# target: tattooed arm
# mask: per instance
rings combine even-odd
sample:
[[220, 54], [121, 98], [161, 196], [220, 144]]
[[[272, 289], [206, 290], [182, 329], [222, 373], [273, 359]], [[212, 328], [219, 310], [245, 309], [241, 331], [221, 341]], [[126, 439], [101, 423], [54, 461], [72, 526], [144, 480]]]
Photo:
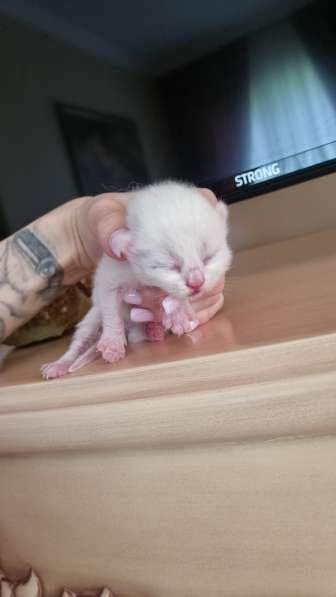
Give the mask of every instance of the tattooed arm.
[[0, 243], [0, 343], [17, 328], [33, 317], [37, 312], [50, 302], [69, 285], [76, 283], [90, 269], [89, 265], [82, 267], [78, 255], [74, 216], [78, 209], [82, 209], [89, 198], [82, 198], [70, 202], [44, 216]]

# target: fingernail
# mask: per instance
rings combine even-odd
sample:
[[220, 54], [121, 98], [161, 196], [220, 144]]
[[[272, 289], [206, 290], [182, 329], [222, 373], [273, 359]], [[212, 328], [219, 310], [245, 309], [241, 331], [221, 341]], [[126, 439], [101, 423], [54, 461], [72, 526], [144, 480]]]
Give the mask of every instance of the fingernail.
[[199, 323], [197, 320], [194, 320], [189, 322], [189, 330], [190, 332], [194, 330], [198, 327]]
[[113, 253], [119, 258], [123, 256], [123, 244], [122, 240], [124, 235], [124, 231], [120, 229], [119, 229], [112, 234], [110, 238], [110, 246], [112, 250]]
[[177, 305], [177, 301], [173, 298], [168, 296], [162, 301], [162, 306], [166, 314], [170, 315], [171, 314], [175, 311]]
[[141, 323], [150, 322], [154, 320], [154, 317], [151, 311], [144, 309], [137, 308], [133, 308], [130, 313], [130, 317], [131, 321], [137, 323]]
[[142, 301], [142, 298], [140, 293], [136, 291], [130, 291], [124, 294], [124, 301], [129, 304], [134, 305], [141, 305]]

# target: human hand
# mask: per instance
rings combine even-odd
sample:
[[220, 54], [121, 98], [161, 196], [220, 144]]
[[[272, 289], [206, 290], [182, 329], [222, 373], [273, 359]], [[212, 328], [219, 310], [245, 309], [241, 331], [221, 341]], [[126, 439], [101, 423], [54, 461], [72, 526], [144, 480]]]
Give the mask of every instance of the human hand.
[[[124, 301], [131, 306], [130, 317], [133, 322], [144, 323], [154, 321], [161, 322], [164, 314], [164, 310], [162, 305], [165, 295], [161, 290], [153, 288], [145, 287], [139, 291], [137, 290], [131, 290], [124, 295]], [[196, 295], [192, 297], [190, 301], [196, 316], [197, 325], [202, 325], [207, 322], [222, 308], [224, 301], [223, 293], [225, 281], [224, 276], [211, 291], [202, 296]]]

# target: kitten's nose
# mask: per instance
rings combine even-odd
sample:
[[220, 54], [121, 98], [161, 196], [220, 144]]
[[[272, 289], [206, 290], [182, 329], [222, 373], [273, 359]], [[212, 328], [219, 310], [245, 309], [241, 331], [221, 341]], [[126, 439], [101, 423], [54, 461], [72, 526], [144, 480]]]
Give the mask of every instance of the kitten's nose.
[[197, 269], [193, 269], [189, 271], [187, 278], [186, 285], [193, 290], [198, 291], [203, 285], [205, 281], [205, 278], [201, 270]]

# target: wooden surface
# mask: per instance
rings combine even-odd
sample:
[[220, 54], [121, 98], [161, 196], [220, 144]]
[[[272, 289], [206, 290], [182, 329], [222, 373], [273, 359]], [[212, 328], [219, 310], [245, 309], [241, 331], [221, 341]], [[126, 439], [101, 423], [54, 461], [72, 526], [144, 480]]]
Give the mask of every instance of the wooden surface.
[[335, 506], [336, 476], [335, 465], [336, 439], [320, 438], [225, 445], [218, 443], [177, 447], [174, 443], [163, 449], [112, 450], [89, 452], [26, 455], [20, 458], [6, 457], [0, 459], [1, 482], [0, 497], [0, 550], [2, 567], [14, 578], [27, 575], [30, 567], [34, 568], [44, 581], [45, 595], [59, 596], [63, 585], [75, 590], [108, 586], [120, 597], [334, 597], [336, 592], [336, 519]]
[[[11, 452], [30, 450], [67, 449], [85, 445], [98, 447], [151, 442], [196, 441], [208, 434], [219, 439], [259, 437], [312, 433], [328, 433], [334, 422], [334, 367], [336, 360], [336, 230], [326, 232], [242, 252], [236, 255], [233, 269], [227, 281], [224, 309], [215, 319], [189, 336], [181, 338], [169, 337], [161, 345], [148, 343], [130, 348], [126, 359], [114, 367], [99, 361], [77, 373], [59, 380], [46, 382], [40, 378], [39, 369], [41, 362], [51, 360], [62, 352], [69, 338], [19, 350], [11, 355], [1, 375], [0, 400], [0, 450]], [[249, 420], [246, 416], [251, 404], [245, 399], [246, 384], [254, 398]], [[221, 423], [211, 430], [212, 413], [217, 409]], [[318, 403], [314, 400], [319, 387], [324, 389]], [[185, 417], [191, 417], [187, 432], [185, 428]], [[267, 415], [273, 413], [271, 426]], [[146, 399], [146, 404], [133, 402]], [[132, 400], [132, 405], [120, 403]], [[148, 417], [153, 425], [146, 425]], [[149, 400], [160, 397], [160, 402]], [[289, 403], [292, 415], [288, 417]]]
[[0, 560], [10, 575], [20, 577], [32, 567], [43, 577], [46, 595], [56, 596], [64, 585], [76, 589], [108, 585], [120, 597], [335, 597], [336, 591], [336, 467], [336, 234], [335, 230], [239, 253], [227, 284], [225, 309], [209, 325], [182, 339], [170, 338], [161, 346], [147, 344], [130, 350], [127, 359], [114, 368], [98, 362], [76, 375], [49, 383], [39, 380], [39, 363], [59, 355], [68, 339], [15, 352], [3, 372], [0, 393]]
[[46, 382], [41, 379], [39, 369], [41, 363], [58, 357], [68, 345], [69, 337], [29, 348], [17, 350], [9, 359], [0, 377], [0, 397], [4, 395], [3, 389], [22, 384], [37, 384], [43, 386], [47, 401], [51, 400], [54, 393], [58, 395], [58, 387], [70, 389], [79, 378], [89, 381], [92, 376], [110, 384], [122, 373], [129, 380], [142, 368], [159, 366], [164, 377], [167, 363], [221, 354], [224, 363], [231, 353], [238, 350], [242, 353], [246, 350], [293, 340], [309, 338], [336, 332], [335, 302], [336, 290], [336, 229], [237, 253], [234, 260], [234, 266], [227, 280], [224, 309], [214, 320], [193, 333], [182, 338], [169, 337], [161, 344], [147, 343], [129, 347], [126, 359], [114, 366], [98, 361], [74, 374], [60, 380]]

